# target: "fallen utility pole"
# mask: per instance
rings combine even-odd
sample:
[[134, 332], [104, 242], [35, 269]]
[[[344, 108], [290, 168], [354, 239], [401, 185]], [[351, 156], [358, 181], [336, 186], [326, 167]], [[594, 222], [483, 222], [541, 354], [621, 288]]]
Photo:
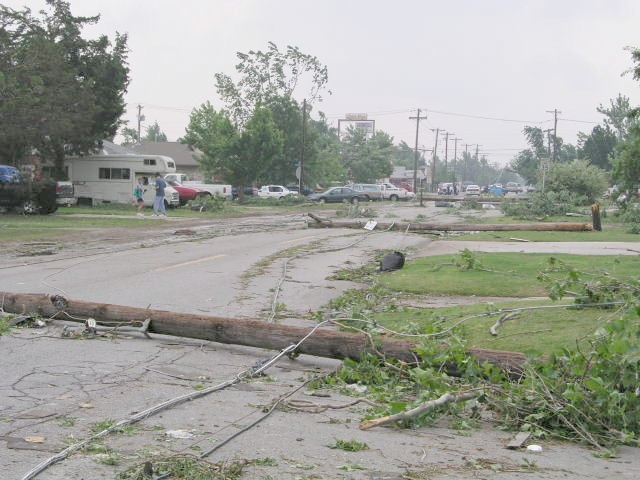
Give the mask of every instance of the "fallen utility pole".
[[[461, 224], [415, 223], [402, 222], [384, 223], [378, 222], [376, 227], [384, 230], [423, 231], [593, 231], [593, 226], [587, 223], [547, 222], [512, 224]], [[348, 221], [324, 221], [315, 216], [310, 215], [316, 222], [309, 222], [308, 226], [314, 228], [352, 228], [363, 229], [367, 222], [358, 220]]]
[[[297, 343], [314, 329], [309, 328], [263, 322], [258, 320], [206, 316], [74, 300], [43, 294], [16, 294], [0, 291], [1, 307], [5, 312], [20, 314], [27, 312], [45, 317], [66, 320], [92, 318], [99, 322], [122, 323], [143, 322], [148, 321], [148, 333], [152, 333], [200, 339], [227, 344], [234, 344], [267, 349], [280, 350]], [[351, 333], [330, 329], [318, 329], [296, 349], [296, 353], [339, 359], [350, 358], [358, 360], [366, 353], [377, 353], [409, 363], [415, 363], [417, 358], [413, 350], [419, 342], [387, 337], [375, 337], [375, 349], [368, 335], [357, 333]], [[468, 352], [482, 362], [489, 361], [511, 372], [519, 372], [526, 358], [522, 353], [470, 348]]]

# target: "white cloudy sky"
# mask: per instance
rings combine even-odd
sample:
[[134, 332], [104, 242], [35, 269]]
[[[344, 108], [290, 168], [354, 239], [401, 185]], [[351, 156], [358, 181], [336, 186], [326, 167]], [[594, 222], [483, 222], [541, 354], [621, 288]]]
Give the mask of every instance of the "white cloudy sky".
[[[73, 15], [102, 15], [98, 26], [86, 32], [87, 37], [101, 31], [112, 37], [116, 31], [129, 34], [131, 82], [126, 98], [128, 108], [126, 119], [136, 127], [136, 105], [142, 105], [147, 125], [156, 121], [171, 141], [183, 135], [191, 109], [208, 100], [220, 109], [213, 78], [218, 71], [235, 76], [236, 52], [266, 49], [270, 40], [283, 50], [287, 45], [298, 46], [302, 52], [315, 56], [328, 67], [330, 96], [314, 108], [324, 112], [334, 125], [347, 113], [367, 113], [380, 129], [414, 146], [416, 125], [410, 118], [420, 108], [429, 117], [420, 123], [419, 147], [433, 148], [436, 128], [450, 132], [449, 157], [454, 149], [454, 138], [458, 137], [458, 154], [467, 143], [472, 151], [477, 143], [491, 162], [506, 163], [526, 145], [521, 129], [526, 125], [553, 128], [553, 109], [559, 109], [558, 135], [575, 144], [577, 131], [588, 132], [603, 119], [595, 109], [601, 104], [606, 105], [620, 93], [630, 98], [633, 105], [640, 105], [640, 83], [621, 73], [633, 66], [627, 46], [640, 47], [640, 1], [634, 0], [220, 0], [70, 0]], [[45, 0], [0, 0], [12, 8], [27, 6], [37, 12]], [[300, 90], [297, 97], [301, 101], [306, 92]], [[438, 146], [444, 149], [444, 136]]]

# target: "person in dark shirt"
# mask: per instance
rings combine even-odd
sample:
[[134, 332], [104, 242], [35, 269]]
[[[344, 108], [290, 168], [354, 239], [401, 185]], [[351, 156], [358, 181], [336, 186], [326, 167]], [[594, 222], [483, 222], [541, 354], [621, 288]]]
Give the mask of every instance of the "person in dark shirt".
[[155, 173], [155, 188], [156, 194], [154, 199], [153, 210], [153, 216], [157, 217], [160, 210], [160, 217], [166, 217], [166, 212], [164, 199], [165, 193], [165, 189], [167, 185], [164, 179], [160, 175], [159, 173]]

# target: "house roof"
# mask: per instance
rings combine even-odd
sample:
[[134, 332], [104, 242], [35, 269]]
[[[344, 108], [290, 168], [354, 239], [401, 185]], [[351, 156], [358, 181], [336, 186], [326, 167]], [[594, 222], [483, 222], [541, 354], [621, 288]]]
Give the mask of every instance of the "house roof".
[[203, 153], [194, 147], [177, 142], [141, 142], [143, 143], [131, 146], [132, 151], [139, 154], [143, 154], [164, 155], [172, 158], [175, 162], [177, 166], [188, 167], [198, 167], [199, 163], [197, 159]]

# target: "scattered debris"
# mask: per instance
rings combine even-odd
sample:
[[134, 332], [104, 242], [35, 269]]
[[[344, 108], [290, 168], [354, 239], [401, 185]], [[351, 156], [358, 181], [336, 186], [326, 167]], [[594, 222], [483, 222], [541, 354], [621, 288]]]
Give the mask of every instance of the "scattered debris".
[[30, 437], [25, 437], [24, 440], [29, 443], [44, 443], [46, 440], [46, 438], [41, 436], [28, 436]]
[[543, 451], [542, 447], [539, 445], [533, 444], [526, 446], [526, 450], [529, 452], [535, 453], [539, 453]]
[[401, 269], [404, 265], [405, 261], [405, 257], [404, 253], [397, 251], [384, 255], [380, 262], [380, 271], [390, 271], [397, 270]]
[[196, 233], [197, 232], [191, 229], [186, 228], [184, 229], [179, 229], [174, 232], [174, 235], [195, 235]]
[[369, 220], [365, 225], [363, 228], [370, 231], [376, 228], [377, 222], [373, 220]]
[[519, 312], [510, 312], [501, 316], [495, 324], [490, 327], [489, 331], [491, 335], [496, 336], [498, 335], [498, 329], [507, 321], [512, 319], [517, 316]]
[[517, 449], [521, 448], [526, 441], [530, 438], [531, 434], [530, 432], [519, 432], [506, 446], [507, 449]]
[[177, 439], [190, 439], [195, 437], [196, 436], [192, 433], [188, 431], [184, 430], [169, 430], [165, 432], [165, 436]]

